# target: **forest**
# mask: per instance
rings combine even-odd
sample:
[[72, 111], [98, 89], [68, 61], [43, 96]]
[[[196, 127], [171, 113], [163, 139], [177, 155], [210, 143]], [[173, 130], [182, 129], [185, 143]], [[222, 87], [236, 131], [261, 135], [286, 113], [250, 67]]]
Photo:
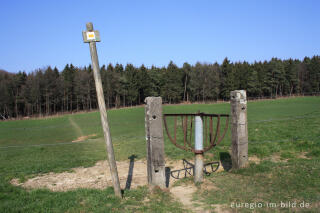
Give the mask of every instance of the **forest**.
[[[143, 65], [136, 67], [131, 64], [124, 65], [118, 64], [105, 66], [101, 66], [101, 74], [106, 104], [108, 108], [142, 105], [146, 96], [161, 96], [164, 103], [199, 102], [229, 100], [230, 91], [240, 89], [246, 90], [248, 98], [275, 98], [282, 96], [320, 94], [320, 56], [305, 57], [302, 61], [297, 59], [290, 59], [282, 60], [275, 57], [268, 61], [250, 63], [246, 62], [231, 62], [226, 57], [222, 64], [214, 63], [197, 63], [193, 65], [185, 63], [180, 68], [171, 61], [166, 67], [147, 67]], [[29, 73], [21, 72], [15, 74], [0, 70], [0, 120], [23, 117], [49, 115], [60, 113], [93, 110], [97, 109], [97, 101], [91, 65], [84, 67], [77, 67], [71, 64], [67, 64], [62, 71], [51, 67], [39, 69]]]

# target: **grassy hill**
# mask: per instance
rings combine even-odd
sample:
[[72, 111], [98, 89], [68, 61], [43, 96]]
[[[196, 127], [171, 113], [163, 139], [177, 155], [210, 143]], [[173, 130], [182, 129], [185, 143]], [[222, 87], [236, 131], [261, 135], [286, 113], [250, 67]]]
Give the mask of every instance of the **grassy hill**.
[[[125, 208], [128, 211], [152, 212], [154, 210], [160, 211], [184, 212], [183, 207], [169, 199], [168, 192], [149, 193], [145, 187], [125, 192], [126, 199], [120, 200], [113, 196], [111, 187], [103, 191], [81, 189], [68, 192], [51, 192], [47, 190], [27, 190], [13, 186], [8, 182], [13, 178], [25, 179], [41, 173], [68, 171], [73, 167], [90, 166], [99, 160], [106, 159], [105, 145], [98, 112], [93, 112], [38, 119], [0, 122], [0, 212], [7, 212], [59, 212], [64, 211], [77, 212], [81, 210], [97, 212], [116, 211], [122, 212]], [[214, 205], [228, 205], [232, 202], [252, 202], [257, 200], [265, 202], [276, 202], [292, 200], [309, 202], [313, 204], [311, 211], [316, 209], [315, 205], [320, 202], [320, 182], [319, 178], [320, 170], [319, 162], [320, 154], [320, 97], [302, 97], [296, 98], [252, 102], [248, 102], [249, 155], [259, 158], [259, 163], [251, 163], [248, 168], [232, 172], [224, 172], [209, 176], [208, 181], [215, 182], [220, 190], [207, 190], [199, 192], [195, 198], [202, 202], [210, 209]], [[117, 161], [127, 160], [130, 155], [136, 155], [141, 159], [145, 158], [146, 154], [144, 124], [144, 107], [137, 107], [108, 111], [111, 133]], [[193, 113], [197, 111], [212, 113], [230, 113], [230, 107], [229, 103], [213, 104], [173, 105], [164, 106], [164, 113]], [[215, 149], [206, 154], [206, 161], [216, 160], [228, 153], [230, 146], [230, 128], [223, 142]], [[193, 154], [177, 149], [165, 136], [165, 149], [166, 157], [172, 159], [193, 158]], [[73, 143], [79, 137], [83, 137], [84, 141]], [[151, 202], [143, 202], [147, 197]], [[242, 208], [238, 211], [247, 211], [248, 209]]]

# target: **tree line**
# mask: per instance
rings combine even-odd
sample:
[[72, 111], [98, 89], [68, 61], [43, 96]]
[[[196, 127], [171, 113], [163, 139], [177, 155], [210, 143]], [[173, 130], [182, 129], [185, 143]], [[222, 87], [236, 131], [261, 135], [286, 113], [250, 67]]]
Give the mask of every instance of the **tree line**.
[[[203, 63], [192, 65], [185, 63], [180, 68], [171, 61], [166, 67], [153, 67], [148, 68], [144, 66], [136, 67], [131, 64], [124, 65], [120, 64], [101, 66], [101, 74], [106, 104], [108, 108], [131, 106], [143, 104], [146, 96], [161, 96], [166, 103], [171, 103], [228, 100], [231, 90], [246, 89], [248, 97], [274, 97], [286, 95], [295, 95], [305, 93], [320, 93], [320, 56], [313, 56], [312, 58], [306, 57], [302, 60], [293, 59], [283, 60], [273, 58], [269, 61], [249, 63], [245, 62], [239, 62], [231, 63], [226, 57], [222, 64], [215, 63], [211, 64]], [[49, 115], [61, 112], [67, 112], [97, 109], [97, 101], [93, 76], [91, 66], [80, 68], [68, 63], [61, 72], [56, 68], [48, 67], [34, 71], [30, 73], [20, 72], [16, 74], [0, 71], [0, 119], [6, 119], [16, 117], [40, 115]]]

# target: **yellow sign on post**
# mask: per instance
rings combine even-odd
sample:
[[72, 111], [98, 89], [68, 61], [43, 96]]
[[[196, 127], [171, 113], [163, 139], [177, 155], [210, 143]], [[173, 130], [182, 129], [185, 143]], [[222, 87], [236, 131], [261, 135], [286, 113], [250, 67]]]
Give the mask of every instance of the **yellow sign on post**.
[[86, 32], [87, 38], [87, 40], [95, 40], [96, 36], [95, 38], [95, 33], [93, 32]]
[[83, 41], [86, 43], [93, 42], [98, 42], [102, 41], [100, 39], [100, 35], [99, 31], [95, 30], [93, 31], [83, 31], [82, 33], [83, 37]]

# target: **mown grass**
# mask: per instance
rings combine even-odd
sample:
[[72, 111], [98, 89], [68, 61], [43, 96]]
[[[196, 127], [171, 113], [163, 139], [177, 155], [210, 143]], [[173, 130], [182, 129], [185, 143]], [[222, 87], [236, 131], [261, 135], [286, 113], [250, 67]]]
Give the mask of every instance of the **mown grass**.
[[81, 189], [65, 192], [52, 192], [48, 190], [31, 190], [27, 191], [17, 187], [1, 182], [0, 207], [1, 212], [72, 212], [178, 212], [186, 212], [180, 204], [173, 200], [169, 193], [161, 190], [157, 190], [150, 192], [146, 186], [133, 190], [125, 191], [123, 200], [114, 196], [113, 189], [110, 187], [104, 190]]
[[[267, 160], [263, 161], [259, 164], [253, 163], [247, 168], [236, 171], [219, 173], [213, 176], [208, 178], [209, 182], [216, 187], [209, 191], [207, 190], [199, 190], [196, 198], [207, 204], [207, 208], [214, 208], [216, 204], [222, 205], [226, 209], [241, 212], [266, 212], [293, 211], [318, 212], [320, 205], [320, 180], [319, 175], [320, 173], [319, 158], [314, 159], [293, 159], [286, 162], [282, 162], [278, 163]], [[287, 204], [290, 202], [291, 204], [296, 203], [296, 206], [281, 206], [281, 202]], [[302, 203], [308, 203], [308, 207], [298, 206]], [[251, 206], [245, 206], [245, 203], [250, 204]], [[276, 206], [270, 206], [272, 202]]]
[[[26, 190], [10, 185], [9, 181], [13, 178], [20, 178], [23, 182], [26, 178], [42, 173], [67, 171], [74, 167], [93, 165], [96, 161], [106, 159], [106, 153], [100, 121], [99, 112], [90, 112], [42, 119], [0, 122], [0, 212], [101, 212], [121, 211], [126, 212], [136, 211], [141, 212], [183, 212], [183, 208], [171, 200], [168, 193], [159, 191], [151, 194], [145, 187], [125, 192], [125, 199], [120, 200], [113, 196], [113, 192], [111, 188], [104, 190], [94, 190], [84, 189], [66, 192], [51, 192], [47, 190]], [[258, 194], [265, 202], [293, 199], [316, 203], [320, 201], [319, 169], [320, 147], [320, 97], [306, 97], [302, 98], [273, 100], [248, 103], [249, 156], [256, 156], [263, 160], [259, 165], [253, 164], [248, 168], [235, 172], [227, 172], [213, 175], [208, 178], [222, 190], [202, 193], [199, 199], [208, 204], [208, 208], [213, 204], [223, 204], [227, 205], [238, 200], [247, 202], [255, 200]], [[146, 156], [144, 124], [144, 107], [133, 108], [108, 111], [111, 133], [117, 160], [127, 160], [130, 155], [137, 155], [140, 159]], [[230, 113], [230, 107], [228, 103], [214, 104], [173, 105], [164, 106], [164, 113], [193, 113], [197, 111], [212, 113]], [[221, 144], [213, 150], [205, 154], [207, 161], [218, 160], [224, 153], [228, 153], [230, 146], [230, 129]], [[173, 159], [193, 158], [193, 154], [178, 149], [165, 137], [165, 147], [166, 157]], [[79, 137], [93, 134], [97, 134], [79, 143], [69, 143]], [[271, 162], [275, 155], [288, 162]], [[296, 159], [302, 153], [310, 159]], [[238, 211], [248, 211], [243, 208]]]

